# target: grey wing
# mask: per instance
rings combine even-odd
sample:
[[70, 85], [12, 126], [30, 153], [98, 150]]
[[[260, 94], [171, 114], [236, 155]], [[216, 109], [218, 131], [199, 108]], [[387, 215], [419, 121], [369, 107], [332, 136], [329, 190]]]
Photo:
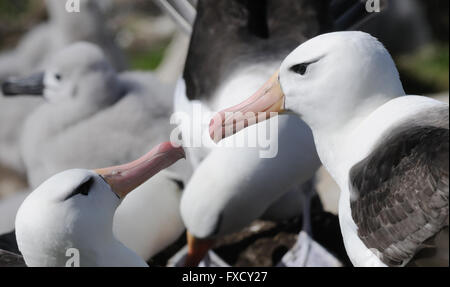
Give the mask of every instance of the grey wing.
[[417, 126], [395, 132], [385, 140], [365, 159], [353, 167], [350, 174], [352, 191], [355, 196], [351, 201], [352, 216], [358, 228], [358, 235], [368, 248], [373, 250], [384, 263], [390, 266], [402, 266], [409, 262], [418, 252], [425, 248], [434, 247], [427, 245], [432, 239], [448, 226], [449, 210], [448, 202], [449, 196], [449, 129], [430, 126]]
[[[183, 77], [186, 82], [186, 92], [189, 99], [207, 101], [215, 94], [216, 89], [243, 65], [250, 65], [258, 63], [280, 61], [300, 44], [313, 37], [325, 32], [338, 31], [352, 29], [359, 23], [380, 13], [368, 13], [365, 7], [366, 1], [354, 0], [313, 1], [301, 0], [262, 0], [258, 1], [240, 0], [199, 0], [196, 6], [196, 16], [192, 26], [192, 35]], [[166, 2], [174, 2], [167, 0], [159, 0]]]

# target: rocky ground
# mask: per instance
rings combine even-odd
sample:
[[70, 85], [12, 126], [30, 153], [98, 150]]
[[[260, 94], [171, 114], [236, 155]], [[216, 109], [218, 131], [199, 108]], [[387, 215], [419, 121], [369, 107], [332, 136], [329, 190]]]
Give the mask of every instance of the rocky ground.
[[[298, 234], [302, 229], [302, 218], [295, 218], [288, 221], [278, 223], [266, 221], [256, 221], [251, 225], [237, 233], [218, 239], [213, 249], [215, 253], [221, 257], [228, 264], [235, 267], [271, 267], [276, 265], [286, 253], [289, 250], [293, 247], [297, 240]], [[346, 254], [341, 235], [337, 216], [331, 213], [324, 211], [318, 197], [315, 197], [313, 205], [312, 223], [313, 229], [313, 238], [341, 261], [346, 266], [352, 266]], [[170, 258], [186, 245], [186, 240], [184, 234], [177, 242], [153, 258], [149, 263], [152, 266], [165, 266]]]

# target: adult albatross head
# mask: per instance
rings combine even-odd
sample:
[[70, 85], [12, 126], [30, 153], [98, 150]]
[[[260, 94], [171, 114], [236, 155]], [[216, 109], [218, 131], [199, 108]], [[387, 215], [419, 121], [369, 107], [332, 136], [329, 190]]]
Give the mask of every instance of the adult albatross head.
[[300, 116], [313, 130], [319, 128], [332, 128], [345, 124], [356, 117], [368, 107], [372, 106], [374, 102], [385, 101], [405, 94], [395, 65], [390, 55], [381, 43], [368, 34], [361, 32], [336, 32], [321, 35], [306, 42], [293, 51], [283, 62], [280, 68], [263, 87], [245, 102], [216, 114], [211, 122], [210, 129], [211, 136], [216, 142], [239, 131], [247, 126], [271, 117], [280, 112], [292, 111]]
[[18, 212], [16, 219], [16, 233], [18, 245], [28, 266], [65, 266], [69, 259], [67, 252], [72, 249], [78, 250], [80, 266], [145, 266], [145, 262], [114, 238], [112, 229], [114, 213], [121, 200], [136, 188], [161, 170], [171, 165], [185, 156], [183, 149], [174, 147], [169, 143], [163, 143], [156, 147], [138, 160], [123, 165], [94, 170], [75, 169], [62, 172], [50, 178], [35, 190], [24, 202]]

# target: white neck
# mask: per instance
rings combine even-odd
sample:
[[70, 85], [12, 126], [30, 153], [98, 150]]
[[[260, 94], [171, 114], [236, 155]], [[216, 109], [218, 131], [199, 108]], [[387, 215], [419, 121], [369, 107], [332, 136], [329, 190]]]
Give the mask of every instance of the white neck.
[[339, 220], [342, 233], [344, 237], [344, 243], [349, 256], [353, 264], [357, 266], [362, 262], [375, 266], [383, 266], [382, 262], [369, 250], [364, 245], [357, 235], [357, 228], [351, 216], [351, 209], [350, 204], [351, 196], [351, 192], [349, 188], [349, 172], [353, 165], [363, 159], [369, 148], [370, 144], [364, 138], [360, 138], [360, 131], [364, 129], [365, 124], [371, 114], [391, 99], [387, 97], [385, 98], [380, 98], [358, 108], [358, 112], [353, 114], [352, 119], [343, 123], [335, 123], [334, 127], [318, 129], [313, 129], [314, 137], [319, 156], [323, 164], [340, 187], [339, 210]]
[[323, 164], [327, 169], [342, 189], [346, 184], [347, 175], [350, 168], [361, 159], [362, 150], [368, 148], [360, 143], [357, 143], [358, 139], [356, 134], [360, 128], [371, 114], [386, 103], [394, 98], [387, 96], [384, 97], [377, 97], [372, 100], [366, 102], [358, 108], [348, 120], [343, 121], [337, 121], [325, 127], [313, 127], [312, 129], [319, 156]]

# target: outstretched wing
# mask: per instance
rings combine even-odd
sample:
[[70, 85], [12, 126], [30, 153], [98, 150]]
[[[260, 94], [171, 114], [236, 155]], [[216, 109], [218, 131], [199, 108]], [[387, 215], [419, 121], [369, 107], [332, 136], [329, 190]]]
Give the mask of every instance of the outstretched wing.
[[422, 248], [434, 248], [427, 244], [440, 232], [448, 226], [449, 210], [449, 142], [448, 109], [445, 116], [439, 115], [443, 125], [429, 126], [413, 126], [397, 129], [382, 141], [368, 157], [353, 167], [350, 173], [352, 191], [355, 196], [352, 200], [351, 205], [353, 219], [358, 227], [358, 235], [368, 248], [373, 250], [376, 255], [386, 264], [390, 266], [402, 266], [408, 263]]

